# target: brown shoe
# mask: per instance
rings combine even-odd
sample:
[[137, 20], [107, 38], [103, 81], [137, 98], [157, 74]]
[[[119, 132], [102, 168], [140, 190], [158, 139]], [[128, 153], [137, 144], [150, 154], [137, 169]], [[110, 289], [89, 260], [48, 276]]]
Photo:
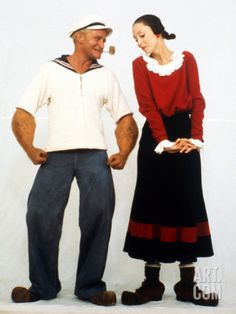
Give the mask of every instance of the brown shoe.
[[196, 283], [192, 285], [185, 285], [181, 282], [178, 282], [174, 287], [175, 292], [176, 294], [176, 298], [178, 301], [189, 302], [190, 302], [197, 305], [206, 306], [210, 306], [214, 307], [218, 305], [219, 303], [219, 299], [217, 294], [215, 293], [207, 293], [203, 291], [198, 287]]
[[105, 306], [111, 306], [116, 304], [116, 296], [115, 292], [111, 291], [102, 291], [89, 298], [88, 301], [96, 305]]
[[177, 301], [190, 302], [197, 305], [206, 306], [217, 306], [219, 302], [219, 298], [217, 294], [215, 293], [207, 293], [203, 291], [198, 287], [196, 282], [194, 282], [195, 268], [193, 267], [180, 267], [180, 274], [181, 280], [174, 285], [174, 289], [176, 296]]
[[12, 291], [11, 296], [12, 300], [17, 303], [34, 302], [40, 300], [40, 298], [37, 294], [33, 293], [28, 289], [23, 287], [15, 287]]
[[161, 282], [157, 282], [154, 286], [150, 286], [146, 284], [146, 281], [144, 281], [141, 287], [135, 290], [135, 292], [125, 291], [122, 292], [121, 299], [122, 304], [127, 305], [139, 305], [152, 301], [158, 301], [162, 300], [162, 296], [164, 292], [165, 288], [163, 283]]
[[121, 300], [122, 304], [127, 305], [141, 305], [146, 303], [150, 301], [150, 298], [147, 296], [140, 294], [136, 292], [127, 291], [123, 291], [121, 296]]
[[160, 267], [157, 263], [154, 267], [150, 264], [146, 263], [145, 266], [144, 271], [145, 275], [145, 279], [142, 283], [141, 287], [140, 287], [133, 292], [129, 291], [123, 291], [121, 296], [121, 300], [122, 304], [127, 305], [139, 305], [152, 301], [157, 301], [162, 300], [162, 297], [165, 290], [165, 286], [159, 279]]

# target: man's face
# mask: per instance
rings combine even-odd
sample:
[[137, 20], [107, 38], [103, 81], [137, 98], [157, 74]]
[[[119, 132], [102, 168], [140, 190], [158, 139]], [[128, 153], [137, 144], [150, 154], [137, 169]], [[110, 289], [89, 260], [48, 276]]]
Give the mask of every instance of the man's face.
[[86, 31], [82, 33], [81, 44], [81, 48], [86, 57], [93, 59], [97, 59], [101, 58], [101, 55], [103, 51], [106, 40], [107, 34], [106, 30], [86, 30]]

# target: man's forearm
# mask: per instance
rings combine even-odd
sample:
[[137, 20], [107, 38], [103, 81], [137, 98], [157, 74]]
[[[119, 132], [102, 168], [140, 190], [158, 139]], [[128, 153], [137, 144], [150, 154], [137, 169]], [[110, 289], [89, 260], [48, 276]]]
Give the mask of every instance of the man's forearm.
[[17, 109], [13, 117], [12, 122], [12, 128], [13, 132], [16, 137], [17, 140], [26, 152], [28, 154], [31, 149], [32, 150], [35, 131], [35, 127], [36, 127], [34, 118], [32, 115], [25, 111], [21, 109]]
[[116, 137], [118, 146], [121, 154], [125, 155], [127, 158], [130, 153], [134, 147], [136, 143], [138, 135], [138, 128], [136, 123], [132, 115], [126, 115], [120, 119], [117, 125], [115, 132]]
[[40, 164], [44, 164], [47, 160], [47, 153], [43, 150], [40, 148], [34, 147], [33, 144], [34, 137], [35, 131], [36, 126], [34, 118], [31, 114], [21, 109], [17, 109], [17, 110], [13, 117], [12, 122], [12, 129], [18, 141], [25, 151], [32, 162], [36, 165]]

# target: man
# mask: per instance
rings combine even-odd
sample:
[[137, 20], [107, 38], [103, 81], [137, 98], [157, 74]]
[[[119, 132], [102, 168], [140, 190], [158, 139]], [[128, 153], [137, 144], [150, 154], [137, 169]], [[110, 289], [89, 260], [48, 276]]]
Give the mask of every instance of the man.
[[[110, 167], [120, 170], [124, 167], [129, 154], [132, 150], [137, 139], [138, 130], [130, 110], [120, 89], [118, 81], [112, 72], [97, 62], [103, 51], [106, 38], [112, 31], [99, 16], [89, 15], [82, 20], [71, 30], [70, 35], [74, 43], [74, 50], [73, 54], [56, 59], [45, 64], [37, 74], [28, 88], [13, 117], [12, 126], [15, 136], [33, 163], [41, 165], [36, 176], [28, 201], [27, 218], [29, 254], [30, 288], [17, 287], [12, 290], [12, 298], [14, 302], [30, 302], [55, 298], [61, 287], [58, 272], [58, 250], [61, 234], [64, 211], [68, 200], [72, 180], [76, 178], [80, 193], [79, 225], [81, 230], [80, 248], [75, 289], [75, 294], [79, 299], [88, 301], [98, 305], [112, 305], [116, 303], [116, 296], [114, 292], [106, 290], [106, 284], [102, 279], [106, 262], [114, 205], [114, 190]], [[115, 131], [119, 152], [107, 158], [106, 146], [100, 112], [103, 106], [108, 110], [117, 125]], [[49, 114], [47, 147], [45, 151], [33, 145], [34, 135], [36, 126], [34, 116], [38, 109], [47, 104]]]

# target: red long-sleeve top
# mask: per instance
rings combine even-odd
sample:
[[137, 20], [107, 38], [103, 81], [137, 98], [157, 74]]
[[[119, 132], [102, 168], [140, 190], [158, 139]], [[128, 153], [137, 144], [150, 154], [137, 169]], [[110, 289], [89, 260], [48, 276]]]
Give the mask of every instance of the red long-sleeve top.
[[199, 79], [197, 64], [194, 57], [190, 52], [184, 51], [182, 56], [184, 56], [182, 65], [178, 69], [173, 71], [170, 75], [160, 76], [158, 73], [148, 70], [146, 61], [141, 57], [136, 58], [133, 62], [133, 69], [134, 85], [139, 107], [139, 111], [145, 116], [152, 131], [152, 133], [158, 144], [163, 140], [168, 139], [164, 124], [162, 119], [162, 115], [170, 117], [177, 112], [182, 112], [187, 111], [191, 112], [191, 138], [203, 141], [203, 129], [202, 124], [204, 116], [205, 101], [201, 93]]

